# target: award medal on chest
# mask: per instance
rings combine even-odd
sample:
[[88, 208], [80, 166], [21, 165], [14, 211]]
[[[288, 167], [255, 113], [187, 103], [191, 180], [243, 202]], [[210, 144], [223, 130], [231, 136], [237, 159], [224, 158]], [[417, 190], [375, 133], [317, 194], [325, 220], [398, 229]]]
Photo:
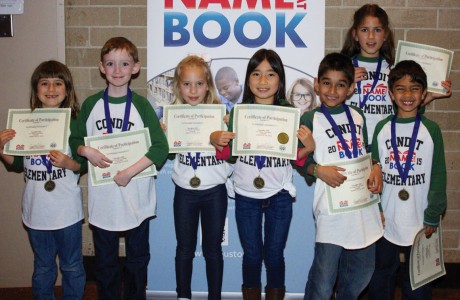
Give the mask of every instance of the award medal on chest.
[[[402, 182], [405, 184], [411, 167], [411, 164], [414, 153], [417, 136], [420, 127], [421, 119], [420, 114], [417, 114], [414, 121], [414, 126], [412, 132], [411, 139], [407, 151], [407, 155], [405, 159], [405, 165], [402, 165], [400, 161], [399, 154], [400, 153], [398, 149], [396, 131], [396, 115], [392, 117], [391, 124], [391, 144], [394, 155], [395, 165]], [[408, 191], [403, 188], [398, 192], [398, 196], [401, 201], [407, 201], [410, 195]]]
[[261, 171], [263, 168], [266, 160], [266, 156], [260, 156], [256, 155], [254, 157], [259, 173], [259, 175], [253, 180], [253, 184], [256, 189], [260, 189], [264, 188], [265, 184], [265, 183], [264, 179], [260, 176]]
[[409, 192], [407, 190], [403, 189], [398, 192], [398, 196], [400, 200], [405, 201], [409, 199]]
[[53, 166], [51, 162], [51, 158], [49, 159], [47, 159], [46, 155], [41, 155], [42, 164], [46, 167], [47, 171], [48, 175], [49, 173], [50, 179], [47, 181], [46, 181], [44, 185], [44, 189], [48, 192], [50, 192], [54, 190], [56, 185], [54, 181], [52, 180], [51, 179], [52, 168]]
[[44, 185], [44, 189], [48, 192], [50, 192], [54, 190], [56, 185], [54, 181], [50, 180], [46, 181]]
[[265, 183], [263, 178], [259, 176], [257, 177], [253, 180], [253, 184], [255, 188], [260, 189], [262, 189], [264, 187]]
[[187, 154], [191, 165], [194, 171], [194, 176], [190, 179], [189, 183], [192, 188], [196, 188], [200, 186], [201, 182], [200, 178], [196, 176], [196, 172], [198, 167], [198, 163], [200, 158], [200, 152], [195, 153], [195, 156], [192, 156], [192, 154], [190, 152]]
[[189, 183], [192, 188], [196, 188], [200, 186], [201, 182], [200, 178], [199, 178], [196, 176], [195, 176], [190, 179]]

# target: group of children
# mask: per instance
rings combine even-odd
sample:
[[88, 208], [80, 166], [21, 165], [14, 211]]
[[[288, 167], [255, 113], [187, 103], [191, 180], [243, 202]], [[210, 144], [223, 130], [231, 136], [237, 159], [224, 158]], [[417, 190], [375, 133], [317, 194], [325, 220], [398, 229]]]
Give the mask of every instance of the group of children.
[[[191, 299], [191, 277], [198, 227], [201, 222], [209, 299], [220, 299], [223, 276], [222, 238], [227, 210], [227, 180], [233, 171], [236, 222], [243, 251], [242, 272], [243, 299], [261, 299], [261, 277], [262, 263], [266, 268], [265, 299], [283, 299], [285, 295], [285, 272], [284, 253], [291, 221], [296, 189], [292, 181], [294, 163], [310, 179], [316, 179], [313, 206], [316, 228], [315, 254], [305, 289], [305, 299], [329, 299], [335, 291], [337, 299], [356, 299], [368, 284], [371, 299], [387, 299], [393, 296], [400, 247], [408, 255], [416, 232], [424, 227], [427, 237], [436, 231], [446, 206], [446, 174], [442, 137], [439, 127], [420, 113], [421, 106], [435, 99], [451, 95], [450, 80], [442, 82], [446, 95], [427, 93], [426, 73], [414, 61], [403, 61], [394, 66], [394, 44], [386, 12], [377, 5], [366, 4], [356, 12], [342, 52], [327, 54], [320, 64], [313, 91], [319, 98], [322, 105], [302, 115], [297, 137], [299, 141], [298, 158], [294, 161], [284, 160], [279, 164], [267, 164], [267, 156], [237, 157], [233, 169], [229, 164], [233, 138], [233, 109], [230, 113], [227, 131], [214, 131], [209, 138], [217, 152], [178, 153], [169, 158], [175, 158], [172, 177], [175, 184], [174, 219], [177, 243], [175, 263], [178, 299]], [[123, 276], [124, 299], [145, 299], [149, 250], [149, 220], [155, 215], [156, 201], [154, 177], [131, 179], [152, 164], [160, 169], [168, 155], [168, 145], [164, 132], [166, 126], [160, 123], [153, 109], [146, 99], [129, 89], [130, 79], [141, 70], [137, 49], [128, 39], [117, 37], [106, 42], [101, 51], [99, 69], [107, 81], [107, 88], [85, 100], [80, 110], [75, 93], [71, 75], [66, 66], [56, 61], [48, 61], [39, 65], [32, 75], [30, 108], [72, 108], [70, 153], [51, 151], [48, 156], [14, 157], [3, 153], [3, 146], [16, 135], [13, 129], [0, 131], [1, 158], [18, 170], [45, 169], [51, 178], [54, 170], [62, 170], [64, 176], [55, 180], [55, 190], [44, 189], [45, 179], [30, 179], [25, 175], [26, 185], [23, 198], [23, 217], [34, 253], [33, 292], [37, 299], [53, 299], [57, 269], [54, 257], [59, 256], [63, 280], [63, 298], [81, 299], [84, 293], [85, 275], [81, 253], [81, 224], [83, 216], [78, 179], [89, 163], [100, 168], [108, 167], [112, 161], [96, 149], [84, 145], [84, 137], [148, 128], [152, 144], [145, 156], [131, 166], [117, 173], [113, 184], [96, 186], [88, 182], [89, 221], [92, 226], [96, 260], [96, 277], [99, 299], [120, 299], [121, 275], [118, 269], [118, 245], [120, 233], [126, 238], [126, 259]], [[381, 205], [374, 204], [346, 213], [330, 214], [325, 200], [326, 186], [336, 188], [345, 182], [344, 168], [326, 163], [355, 158], [371, 152], [373, 165], [368, 183], [369, 192], [381, 194]], [[243, 88], [242, 103], [287, 106], [285, 74], [281, 58], [272, 50], [260, 49], [249, 60]], [[219, 103], [210, 68], [204, 60], [196, 56], [188, 56], [177, 65], [174, 78], [174, 104], [198, 105]], [[430, 284], [411, 292], [407, 268], [404, 268], [404, 294], [431, 298]], [[377, 103], [370, 98], [374, 87], [383, 84], [389, 92]], [[373, 88], [365, 93], [361, 87], [368, 82]], [[295, 92], [298, 98], [307, 97], [306, 92]], [[40, 165], [31, 165], [31, 159], [42, 160]], [[408, 160], [398, 156], [408, 151]], [[412, 176], [418, 176], [424, 180], [412, 181]], [[412, 141], [408, 145], [400, 140]]]

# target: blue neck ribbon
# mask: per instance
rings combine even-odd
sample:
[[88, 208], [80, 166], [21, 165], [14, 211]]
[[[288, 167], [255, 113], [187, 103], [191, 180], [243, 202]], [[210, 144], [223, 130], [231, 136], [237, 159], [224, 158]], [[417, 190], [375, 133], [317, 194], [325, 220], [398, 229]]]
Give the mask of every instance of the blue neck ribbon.
[[414, 124], [414, 126], [409, 146], [408, 152], [405, 163], [404, 168], [402, 166], [400, 162], [398, 149], [396, 141], [397, 140], [396, 131], [396, 115], [393, 116], [391, 122], [391, 143], [393, 151], [396, 167], [399, 174], [403, 183], [405, 183], [410, 169], [413, 156], [415, 148], [416, 140], [420, 126], [421, 120], [420, 114], [417, 114]]
[[353, 156], [347, 145], [343, 136], [337, 124], [334, 120], [324, 104], [321, 105], [321, 110], [331, 125], [334, 132], [339, 139], [340, 143], [341, 143], [347, 157], [351, 159], [358, 157], [358, 149], [356, 131], [356, 127], [350, 111], [349, 107], [342, 102], [342, 106], [346, 114], [351, 130]]
[[[370, 91], [364, 95], [362, 101], [361, 100], [361, 81], [357, 82], [357, 87], [359, 98], [359, 108], [363, 109], [364, 106], [367, 101], [369, 96], [375, 88], [378, 82], [382, 64], [383, 58], [379, 55], [377, 66], [374, 77], [373, 83]], [[357, 54], [353, 58], [353, 63], [355, 67], [359, 67]]]
[[[107, 130], [109, 134], [114, 132], [113, 131], [112, 120], [110, 113], [109, 103], [108, 98], [108, 89], [106, 88], [104, 92], [103, 98], [104, 102], [104, 109], [107, 126]], [[122, 127], [122, 131], [127, 131], [129, 122], [130, 111], [132, 102], [132, 93], [131, 89], [128, 88], [126, 104], [125, 108], [125, 112]]]

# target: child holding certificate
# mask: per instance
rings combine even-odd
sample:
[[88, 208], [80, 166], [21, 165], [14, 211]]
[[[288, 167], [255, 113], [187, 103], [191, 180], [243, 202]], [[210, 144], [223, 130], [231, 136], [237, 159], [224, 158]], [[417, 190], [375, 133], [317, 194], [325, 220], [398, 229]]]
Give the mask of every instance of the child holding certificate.
[[[285, 291], [285, 273], [284, 252], [292, 216], [292, 205], [296, 192], [292, 179], [292, 170], [291, 161], [287, 159], [254, 155], [245, 155], [237, 157], [234, 174], [235, 202], [235, 215], [241, 244], [244, 252], [242, 269], [243, 277], [242, 293], [244, 299], [261, 299], [261, 269], [264, 261], [267, 274], [266, 299], [284, 299]], [[260, 49], [253, 55], [248, 64], [244, 86], [243, 104], [260, 104], [276, 106], [290, 106], [285, 100], [285, 74], [283, 64], [277, 53], [272, 50]], [[229, 131], [216, 131], [211, 134], [211, 143], [216, 147], [218, 157], [227, 158], [231, 155], [231, 141], [237, 133], [232, 132], [233, 128], [233, 109], [230, 116]], [[304, 141], [309, 146], [314, 144]]]
[[[377, 202], [372, 203], [365, 199], [367, 205], [361, 205], [352, 210], [345, 210], [349, 201], [341, 199], [328, 199], [327, 188], [336, 189], [348, 179], [342, 173], [347, 169], [333, 164], [339, 162], [343, 165], [346, 161], [366, 154], [367, 135], [365, 119], [358, 108], [346, 106], [345, 101], [354, 91], [354, 68], [351, 62], [346, 56], [336, 53], [325, 55], [319, 66], [318, 75], [314, 82], [314, 88], [321, 101], [321, 106], [302, 115], [300, 123], [311, 129], [316, 146], [314, 153], [310, 154], [306, 161], [296, 160], [311, 179], [317, 178], [314, 194], [313, 207], [316, 229], [315, 256], [309, 273], [304, 299], [330, 299], [337, 279], [337, 299], [356, 299], [369, 282], [374, 269], [375, 242], [384, 234]], [[377, 164], [370, 173], [368, 184], [361, 187], [370, 191], [367, 195], [380, 192], [382, 188], [382, 177], [380, 169]], [[335, 214], [329, 211], [329, 201], [341, 201], [344, 211]], [[344, 199], [353, 198], [353, 192], [345, 191], [350, 194]]]
[[134, 179], [132, 178], [153, 164], [159, 168], [164, 162], [168, 153], [168, 144], [152, 106], [145, 98], [132, 91], [129, 87], [132, 76], [138, 73], [140, 69], [137, 47], [130, 41], [122, 37], [115, 37], [108, 40], [101, 49], [99, 70], [104, 75], [108, 85], [106, 89], [87, 98], [83, 104], [78, 120], [78, 128], [71, 136], [71, 148], [85, 158], [94, 166], [101, 168], [107, 167], [113, 162], [95, 148], [85, 146], [84, 137], [130, 131], [148, 128], [152, 145], [145, 155], [130, 166], [118, 172], [114, 178], [114, 182], [109, 184], [93, 186], [88, 175], [88, 198], [89, 222], [92, 226], [96, 263], [96, 279], [99, 299], [120, 299], [121, 279], [118, 266], [119, 237], [122, 232], [125, 238], [126, 252], [126, 260], [124, 266], [124, 299], [146, 299], [147, 267], [150, 259], [149, 238], [149, 220], [155, 215], [156, 202], [155, 179], [151, 176]]
[[[191, 284], [194, 254], [196, 249], [198, 227], [201, 223], [202, 244], [203, 254], [206, 264], [206, 275], [208, 286], [208, 299], [221, 299], [221, 294], [223, 275], [222, 237], [224, 232], [227, 208], [227, 195], [226, 182], [232, 171], [231, 166], [224, 160], [216, 158], [215, 152], [185, 152], [187, 153], [176, 153], [172, 177], [175, 184], [174, 207], [174, 220], [177, 243], [175, 261], [177, 292], [178, 299], [192, 299]], [[192, 55], [183, 59], [175, 68], [173, 89], [175, 97], [173, 104], [187, 104], [194, 106], [201, 104], [219, 104], [210, 68], [208, 64], [200, 57]]]
[[[79, 156], [73, 157], [72, 153], [64, 153], [54, 150], [47, 155], [17, 156], [4, 155], [3, 150], [6, 143], [14, 138], [16, 133], [13, 129], [6, 129], [0, 132], [0, 151], [2, 159], [15, 170], [24, 172], [25, 186], [22, 202], [22, 219], [27, 231], [34, 254], [34, 270], [32, 278], [32, 286], [33, 294], [36, 299], [55, 299], [54, 287], [57, 275], [56, 254], [59, 258], [59, 265], [62, 275], [62, 297], [68, 299], [83, 299], [86, 278], [82, 254], [82, 223], [83, 215], [81, 190], [78, 184], [80, 170], [86, 166], [77, 161]], [[31, 78], [31, 88], [30, 105], [32, 110], [39, 108], [71, 108], [70, 130], [74, 130], [76, 125], [76, 118], [80, 108], [74, 89], [71, 73], [65, 65], [59, 62], [51, 60], [41, 63], [34, 71]]]
[[[368, 130], [368, 139], [371, 141], [376, 124], [388, 116], [395, 113], [394, 107], [388, 94], [388, 75], [395, 59], [395, 50], [393, 33], [390, 27], [390, 22], [386, 11], [376, 4], [365, 4], [354, 13], [353, 20], [353, 24], [348, 31], [341, 53], [351, 58], [355, 67], [355, 79], [356, 87], [352, 96], [345, 102], [349, 105], [356, 106], [363, 110], [366, 119]], [[450, 97], [451, 93], [451, 80], [441, 81], [442, 86], [447, 90], [446, 95], [434, 93], [428, 93], [423, 105], [426, 105], [435, 99], [440, 98]]]
[[402, 290], [404, 298], [411, 299], [431, 299], [431, 287], [429, 283], [417, 289], [412, 291], [409, 276], [409, 257], [415, 235], [424, 227], [427, 238], [436, 231], [446, 207], [446, 169], [442, 135], [438, 125], [417, 112], [422, 104], [427, 92], [427, 77], [420, 65], [413, 61], [401, 61], [391, 71], [389, 75], [390, 96], [398, 108], [397, 115], [388, 117], [377, 124], [373, 140], [372, 157], [381, 164], [383, 173], [384, 187], [382, 194], [382, 201], [385, 229], [384, 237], [377, 242], [376, 263], [376, 269], [369, 286], [369, 299], [389, 299], [394, 297], [396, 274], [400, 264], [399, 259], [400, 249], [405, 254], [405, 262], [403, 266], [403, 281]]

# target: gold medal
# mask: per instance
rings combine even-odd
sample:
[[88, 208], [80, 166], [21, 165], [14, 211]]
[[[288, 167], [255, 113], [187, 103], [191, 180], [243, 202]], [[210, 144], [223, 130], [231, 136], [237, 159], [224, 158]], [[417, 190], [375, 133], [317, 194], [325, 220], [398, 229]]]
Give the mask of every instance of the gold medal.
[[44, 189], [48, 192], [50, 192], [54, 190], [55, 188], [55, 182], [51, 180], [47, 181], [44, 185]]
[[398, 197], [399, 195], [400, 200], [405, 201], [409, 199], [409, 192], [404, 189], [400, 190], [398, 193]]
[[280, 133], [279, 133], [277, 138], [280, 144], [287, 144], [289, 140], [289, 137], [287, 133], [282, 132]]
[[201, 180], [197, 177], [195, 176], [191, 178], [189, 182], [190, 186], [194, 188], [196, 188], [200, 186], [201, 182]]
[[262, 189], [263, 188], [265, 184], [264, 179], [259, 176], [255, 178], [253, 182], [254, 187], [258, 189]]

